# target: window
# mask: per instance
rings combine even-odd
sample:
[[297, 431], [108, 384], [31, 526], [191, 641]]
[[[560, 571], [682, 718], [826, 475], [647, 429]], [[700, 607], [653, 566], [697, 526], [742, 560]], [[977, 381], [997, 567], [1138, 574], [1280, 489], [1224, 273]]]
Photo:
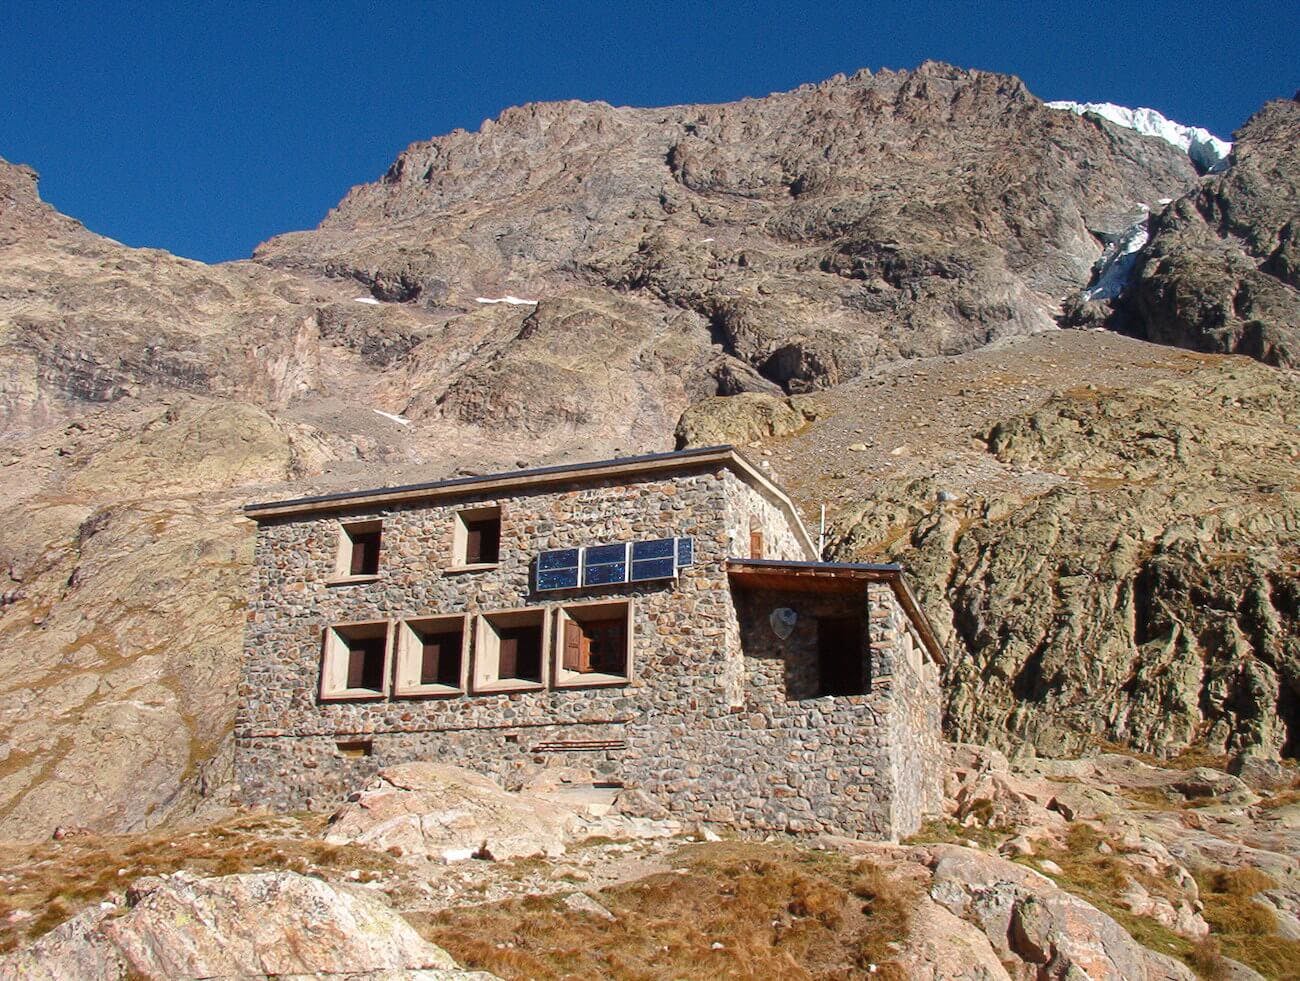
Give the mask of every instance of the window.
[[320, 694], [322, 699], [336, 699], [381, 697], [387, 694], [389, 623], [382, 622], [344, 624], [327, 627], [324, 634], [321, 687]]
[[557, 687], [628, 683], [631, 673], [632, 601], [619, 601], [566, 606], [559, 613], [557, 631], [557, 665], [555, 674]]
[[869, 685], [865, 654], [863, 649], [861, 623], [858, 618], [817, 618], [818, 642], [818, 695], [825, 696], [863, 695], [867, 693]]
[[355, 740], [351, 741], [336, 741], [336, 755], [343, 758], [354, 759], [367, 758], [373, 756], [373, 740]]
[[464, 689], [464, 670], [467, 665], [467, 618], [464, 614], [407, 620], [399, 628], [395, 694], [399, 696], [460, 694]]
[[519, 690], [543, 686], [544, 680], [546, 611], [539, 608], [484, 614], [479, 617], [476, 635], [476, 651], [474, 665], [474, 690], [481, 691]]
[[454, 559], [456, 567], [465, 568], [494, 565], [499, 562], [501, 534], [501, 512], [499, 507], [465, 510], [457, 513], [454, 529]]
[[751, 559], [761, 559], [765, 558], [764, 549], [764, 539], [763, 530], [761, 525], [757, 518], [751, 517], [749, 526], [750, 556]]
[[343, 582], [378, 576], [383, 522], [377, 520], [341, 524], [337, 554], [334, 580]]

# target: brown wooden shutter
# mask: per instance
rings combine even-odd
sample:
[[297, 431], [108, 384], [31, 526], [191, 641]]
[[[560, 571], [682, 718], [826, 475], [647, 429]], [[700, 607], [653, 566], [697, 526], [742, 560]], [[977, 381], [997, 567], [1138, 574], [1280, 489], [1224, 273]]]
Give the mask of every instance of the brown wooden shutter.
[[760, 559], [764, 558], [764, 540], [761, 528], [751, 527], [750, 534], [750, 558], [755, 559]]
[[472, 523], [466, 525], [466, 553], [465, 560], [466, 564], [478, 564], [482, 562], [482, 529], [480, 524]]
[[425, 684], [437, 683], [439, 679], [439, 667], [441, 656], [442, 638], [430, 637], [425, 640], [423, 647], [420, 683]]
[[364, 574], [368, 559], [368, 539], [363, 536], [358, 536], [353, 539], [352, 543], [350, 575], [359, 575]]
[[366, 662], [366, 648], [361, 645], [354, 645], [348, 649], [347, 689], [358, 689], [364, 687]]
[[586, 659], [584, 655], [583, 632], [580, 624], [571, 620], [564, 620], [563, 666], [565, 670], [577, 672], [586, 671]]
[[517, 633], [513, 630], [502, 630], [499, 643], [498, 678], [512, 678], [516, 676], [518, 657], [519, 639]]

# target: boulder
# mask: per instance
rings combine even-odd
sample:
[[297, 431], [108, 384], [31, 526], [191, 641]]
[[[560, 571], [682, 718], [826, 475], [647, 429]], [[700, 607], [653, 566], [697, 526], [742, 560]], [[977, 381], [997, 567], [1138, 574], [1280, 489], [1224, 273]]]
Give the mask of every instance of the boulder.
[[1278, 791], [1290, 788], [1300, 780], [1300, 776], [1295, 769], [1284, 765], [1277, 760], [1253, 755], [1240, 754], [1229, 760], [1228, 773], [1240, 779], [1251, 789], [1265, 793]]
[[1011, 976], [998, 958], [988, 937], [978, 929], [954, 915], [942, 906], [924, 897], [909, 920], [908, 933], [895, 964], [902, 969], [903, 975], [915, 981], [1010, 981]]
[[408, 923], [372, 894], [332, 886], [322, 880], [286, 871], [200, 878], [184, 873], [138, 880], [129, 891], [126, 910], [107, 904], [93, 908], [52, 930], [25, 949], [0, 960], [0, 978], [64, 980], [71, 978], [225, 978], [258, 979], [285, 976], [327, 976], [490, 980], [493, 975], [462, 971], [444, 950], [422, 939]]
[[678, 448], [727, 444], [744, 444], [763, 438], [788, 435], [801, 429], [807, 422], [805, 415], [792, 401], [762, 392], [744, 392], [734, 395], [712, 397], [691, 405], [681, 416], [676, 431]]
[[1014, 975], [1047, 978], [1087, 977], [1094, 981], [1169, 978], [1190, 981], [1195, 976], [1185, 968], [1142, 947], [1117, 922], [1088, 903], [1064, 891], [1042, 875], [1026, 867], [965, 847], [943, 845], [930, 848], [930, 863], [934, 875], [929, 896], [955, 916], [981, 928], [1002, 963], [1032, 965], [1032, 972], [1018, 972]]
[[473, 857], [501, 859], [539, 855], [556, 856], [564, 854], [566, 838], [581, 822], [573, 809], [538, 796], [510, 793], [489, 777], [457, 767], [426, 762], [415, 762], [382, 769], [376, 779], [332, 816], [325, 840], [337, 844], [353, 843], [378, 850], [399, 848], [403, 855], [442, 861], [457, 861]]

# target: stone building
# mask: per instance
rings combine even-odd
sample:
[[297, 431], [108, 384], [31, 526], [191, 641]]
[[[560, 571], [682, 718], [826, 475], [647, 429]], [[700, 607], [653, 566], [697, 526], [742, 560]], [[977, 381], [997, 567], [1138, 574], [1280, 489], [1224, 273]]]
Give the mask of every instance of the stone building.
[[789, 496], [730, 447], [719, 447], [250, 505], [258, 530], [236, 730], [236, 774], [245, 799], [284, 808], [329, 807], [384, 765], [421, 758], [455, 762], [517, 783], [538, 766], [559, 763], [591, 768], [602, 782], [634, 788], [681, 817], [728, 822], [743, 828], [838, 831], [882, 839], [906, 835], [939, 806], [942, 762], [939, 681], [942, 652], [897, 566], [822, 563]]

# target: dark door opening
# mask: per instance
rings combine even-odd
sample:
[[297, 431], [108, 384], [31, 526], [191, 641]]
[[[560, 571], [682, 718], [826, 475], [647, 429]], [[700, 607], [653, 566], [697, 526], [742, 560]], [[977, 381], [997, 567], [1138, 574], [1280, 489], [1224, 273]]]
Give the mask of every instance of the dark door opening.
[[818, 640], [819, 696], [861, 695], [866, 693], [865, 653], [862, 641], [861, 621], [857, 618], [818, 618]]

